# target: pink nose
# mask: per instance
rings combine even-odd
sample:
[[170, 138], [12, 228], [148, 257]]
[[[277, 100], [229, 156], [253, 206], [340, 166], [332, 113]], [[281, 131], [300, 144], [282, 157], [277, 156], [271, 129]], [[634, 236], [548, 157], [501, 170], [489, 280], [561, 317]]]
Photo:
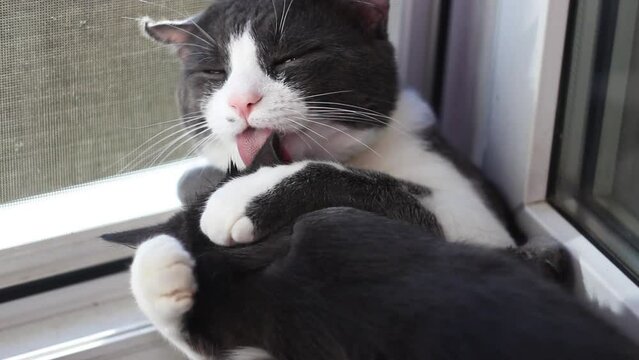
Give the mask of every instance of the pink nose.
[[249, 116], [253, 110], [256, 104], [257, 104], [262, 100], [263, 96], [256, 92], [247, 93], [234, 95], [230, 97], [229, 102], [229, 106], [235, 109], [240, 116], [246, 120]]

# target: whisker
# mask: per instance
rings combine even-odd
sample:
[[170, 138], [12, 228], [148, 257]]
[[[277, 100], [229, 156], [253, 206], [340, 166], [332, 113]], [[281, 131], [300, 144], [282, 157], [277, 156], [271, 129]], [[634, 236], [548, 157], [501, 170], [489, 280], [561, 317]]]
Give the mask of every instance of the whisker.
[[303, 142], [304, 142], [308, 149], [312, 149], [312, 146], [307, 142], [305, 138], [300, 135], [304, 134], [300, 131], [295, 131], [294, 134], [298, 136], [299, 139]]
[[352, 90], [344, 90], [340, 91], [336, 91], [318, 94], [307, 96], [301, 97], [298, 99], [305, 100], [318, 97], [344, 93], [355, 92]]
[[306, 121], [335, 130], [345, 135], [359, 143], [375, 154], [377, 156], [381, 159], [382, 157], [379, 153], [359, 139], [358, 139], [350, 134], [340, 129], [329, 124], [327, 124], [307, 119], [300, 119]]
[[[152, 137], [147, 140], [120, 160], [120, 161], [125, 158], [132, 155], [136, 152], [150, 143], [163, 134], [171, 131], [177, 127], [183, 126], [183, 124], [179, 123], [171, 126], [161, 131]], [[185, 130], [194, 125], [190, 125], [183, 128], [169, 134], [164, 137], [155, 143], [161, 142], [170, 137]]]
[[[145, 154], [152, 150], [153, 148], [172, 137], [187, 131], [198, 126], [204, 125], [206, 124], [192, 124], [169, 134], [154, 142], [153, 144], [133, 158], [125, 167], [121, 169], [119, 173], [121, 173], [128, 169], [131, 166], [138, 165], [139, 161], [144, 160]], [[157, 134], [153, 137], [142, 144], [125, 156], [118, 161], [120, 161], [134, 154], [143, 147], [148, 145], [152, 141], [160, 135], [169, 131], [177, 126], [181, 126], [183, 124], [177, 124], [166, 129]]]
[[321, 106], [308, 106], [307, 108], [317, 113], [326, 112], [332, 112], [334, 111], [353, 114], [365, 117], [378, 122], [386, 124], [386, 122], [384, 122], [379, 118], [381, 117], [385, 119], [389, 119], [391, 123], [396, 123], [399, 126], [404, 127], [401, 123], [397, 123], [393, 120], [395, 119], [389, 117], [380, 115], [367, 113], [363, 111], [359, 111], [347, 109], [337, 108], [332, 108]]
[[274, 27], [275, 25], [275, 32], [276, 36], [279, 31], [278, 25], [279, 19], [279, 17], [275, 3], [275, 0], [271, 0], [273, 7], [275, 18]]
[[171, 141], [170, 143], [163, 146], [159, 149], [148, 155], [146, 158], [153, 157], [150, 162], [148, 162], [146, 166], [151, 167], [155, 166], [165, 161], [172, 154], [178, 149], [187, 144], [199, 134], [199, 129], [193, 129], [190, 131], [181, 135], [180, 137]]
[[308, 103], [312, 104], [321, 105], [323, 104], [328, 105], [344, 106], [348, 107], [362, 111], [378, 115], [378, 116], [391, 120], [393, 120], [393, 118], [387, 115], [381, 113], [374, 110], [354, 105], [350, 104], [335, 102], [310, 101]]
[[315, 143], [329, 155], [333, 160], [337, 162], [338, 161], [336, 157], [327, 149], [316, 140], [309, 134], [305, 132], [300, 132], [300, 133], [305, 135], [311, 140]]
[[310, 128], [300, 123], [295, 121], [290, 118], [286, 118], [286, 120], [288, 120], [301, 127], [313, 133], [321, 138], [325, 140], [327, 140], [327, 138]]
[[[322, 149], [335, 161], [337, 161], [336, 157], [327, 149], [314, 138], [309, 134], [305, 132], [299, 131], [299, 134], [301, 134], [305, 135]], [[290, 119], [290, 118], [286, 118], [287, 121], [295, 122]]]
[[188, 158], [196, 153], [200, 150], [209, 142], [213, 142], [217, 140], [216, 134], [210, 133], [202, 140], [196, 143], [187, 153], [185, 157]]
[[[154, 165], [161, 162], [165, 160], [178, 149], [192, 140], [198, 134], [200, 130], [206, 129], [207, 124], [202, 124], [193, 128], [176, 139], [175, 139], [165, 147], [163, 151], [155, 157], [151, 164]], [[163, 156], [170, 148], [171, 149], [167, 154]]]
[[[355, 117], [361, 119], [368, 119], [370, 122], [383, 125], [395, 123], [386, 119], [381, 118], [373, 114], [368, 114], [363, 112], [351, 110], [327, 109], [318, 108], [312, 107], [307, 107], [308, 110], [314, 114], [321, 115], [337, 115], [349, 117]], [[399, 123], [398, 126], [402, 126]]]
[[365, 124], [382, 125], [400, 133], [407, 136], [410, 134], [408, 131], [398, 127], [391, 123], [381, 122], [373, 122], [369, 119], [364, 119], [355, 117], [352, 115], [334, 115], [319, 115], [310, 113], [308, 116], [309, 118], [317, 120], [334, 121], [343, 122], [360, 123]]
[[312, 107], [307, 107], [310, 113], [320, 116], [324, 116], [329, 115], [345, 117], [354, 117], [360, 119], [367, 119], [366, 121], [371, 122], [369, 123], [384, 125], [388, 123], [387, 121], [374, 117], [374, 116], [350, 110], [341, 111], [337, 110], [331, 110]]
[[167, 124], [171, 123], [180, 122], [189, 123], [197, 120], [202, 118], [201, 114], [196, 116], [193, 116], [189, 118], [180, 118], [166, 121], [158, 122], [149, 125], [137, 127], [125, 127], [119, 126], [117, 127], [123, 129], [128, 130], [141, 130], [150, 128]]
[[282, 15], [280, 19], [279, 25], [280, 31], [280, 41], [283, 31], [283, 21], [286, 9], [287, 0], [284, 0], [282, 7]]
[[283, 35], [284, 35], [285, 31], [285, 27], [287, 18], [289, 14], [291, 7], [293, 4], [295, 0], [290, 0], [290, 2], [286, 11], [283, 18], [283, 22], [281, 31], [280, 36], [280, 40]]
[[306, 106], [307, 110], [310, 110], [308, 114], [304, 114], [292, 108], [286, 107], [283, 109], [294, 112], [302, 116], [314, 117], [317, 120], [329, 120], [328, 115], [337, 121], [342, 121], [353, 120], [350, 122], [357, 122], [361, 123], [386, 126], [403, 134], [408, 135], [408, 131], [401, 123], [397, 123], [393, 121], [389, 122], [375, 117], [375, 115], [365, 114], [354, 110], [321, 106]]

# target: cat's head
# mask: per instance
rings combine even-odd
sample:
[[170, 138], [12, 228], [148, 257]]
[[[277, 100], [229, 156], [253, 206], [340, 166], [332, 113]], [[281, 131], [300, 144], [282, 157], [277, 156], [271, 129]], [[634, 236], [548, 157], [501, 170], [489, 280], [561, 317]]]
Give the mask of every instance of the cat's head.
[[387, 35], [389, 0], [218, 0], [202, 13], [192, 18], [176, 21], [154, 22], [146, 18], [142, 22], [144, 31], [150, 38], [173, 47], [184, 65], [177, 95], [186, 124], [199, 138], [205, 153], [216, 167], [225, 169], [231, 161], [243, 168], [250, 165], [255, 155], [272, 132], [277, 132], [281, 139], [281, 151], [287, 160], [316, 159], [344, 161], [355, 154], [365, 150], [380, 129], [386, 126], [397, 99], [397, 75], [393, 49]]

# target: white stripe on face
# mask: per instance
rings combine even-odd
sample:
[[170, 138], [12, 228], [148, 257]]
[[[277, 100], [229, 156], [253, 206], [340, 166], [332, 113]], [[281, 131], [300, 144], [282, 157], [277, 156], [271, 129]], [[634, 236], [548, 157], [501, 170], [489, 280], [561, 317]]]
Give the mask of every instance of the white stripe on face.
[[231, 99], [235, 97], [244, 97], [250, 94], [265, 94], [269, 84], [274, 82], [262, 69], [259, 64], [257, 46], [248, 26], [242, 34], [231, 37], [227, 49], [229, 56], [229, 75], [223, 86], [211, 96], [206, 104], [205, 113], [208, 123], [214, 133], [219, 134], [229, 133], [236, 134], [244, 130], [247, 126], [246, 122], [230, 104]]
[[229, 103], [232, 97], [253, 92], [263, 93], [265, 88], [269, 82], [273, 82], [261, 68], [259, 63], [256, 43], [247, 25], [246, 29], [243, 33], [233, 36], [228, 43], [227, 52], [229, 56], [229, 76], [222, 87], [205, 100], [203, 110], [208, 125], [212, 133], [216, 135], [217, 141], [207, 146], [206, 155], [216, 167], [224, 168], [232, 161], [237, 164], [243, 164], [237, 148], [235, 136], [245, 130], [248, 124]]
[[228, 50], [231, 73], [225, 85], [230, 96], [248, 92], [262, 92], [267, 83], [272, 81], [259, 65], [257, 46], [247, 25], [247, 29], [238, 37], [234, 37], [229, 43]]

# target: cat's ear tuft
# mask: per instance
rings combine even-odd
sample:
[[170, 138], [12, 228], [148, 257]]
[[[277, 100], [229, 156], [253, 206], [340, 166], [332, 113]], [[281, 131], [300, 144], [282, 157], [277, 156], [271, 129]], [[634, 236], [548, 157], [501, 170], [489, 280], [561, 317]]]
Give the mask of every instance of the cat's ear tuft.
[[390, 0], [346, 0], [349, 4], [351, 8], [355, 10], [356, 15], [364, 28], [378, 38], [387, 39], [387, 30], [390, 8]]
[[138, 20], [143, 34], [152, 40], [169, 45], [178, 45], [188, 43], [190, 37], [195, 29], [195, 26], [192, 19], [173, 21], [154, 21], [148, 17], [143, 17]]
[[137, 248], [140, 244], [153, 237], [157, 236], [161, 234], [163, 230], [163, 226], [153, 226], [149, 227], [143, 228], [117, 233], [105, 234], [101, 236], [102, 239], [109, 242], [118, 244], [133, 248]]

